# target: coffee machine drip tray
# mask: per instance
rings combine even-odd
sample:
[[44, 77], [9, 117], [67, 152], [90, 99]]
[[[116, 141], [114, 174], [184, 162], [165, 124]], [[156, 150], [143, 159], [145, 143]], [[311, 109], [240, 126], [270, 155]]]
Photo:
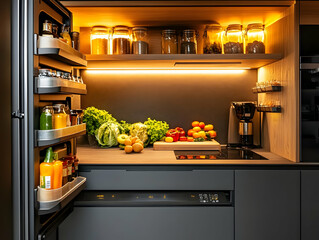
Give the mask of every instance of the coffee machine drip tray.
[[209, 150], [205, 151], [199, 150], [195, 151], [183, 150], [175, 150], [174, 152], [177, 160], [268, 160], [268, 159], [250, 150], [246, 149], [223, 149], [220, 151], [213, 151]]

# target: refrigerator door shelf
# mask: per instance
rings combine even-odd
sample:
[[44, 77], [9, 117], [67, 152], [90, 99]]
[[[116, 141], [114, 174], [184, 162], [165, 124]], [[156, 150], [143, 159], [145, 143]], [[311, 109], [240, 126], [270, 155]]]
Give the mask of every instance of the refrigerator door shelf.
[[86, 181], [86, 177], [77, 177], [71, 182], [69, 182], [62, 187], [57, 189], [48, 190], [38, 187], [37, 192], [38, 211], [39, 215], [42, 215], [50, 213], [55, 212], [61, 209], [65, 206], [72, 200], [84, 189]]
[[47, 55], [56, 60], [63, 62], [72, 66], [82, 66], [86, 67], [87, 65], [86, 56], [81, 53], [73, 48], [62, 41], [58, 39], [49, 37], [44, 37], [40, 36], [38, 37], [37, 48], [38, 46], [37, 53], [39, 55]]
[[39, 77], [35, 77], [35, 92], [39, 94], [43, 94], [62, 93], [83, 94], [83, 95], [87, 93], [86, 84], [71, 81], [57, 77], [48, 77], [43, 76]]
[[86, 124], [84, 123], [82, 124], [76, 125], [64, 128], [59, 129], [45, 130], [36, 130], [36, 144], [38, 147], [47, 146], [58, 143], [62, 141], [67, 138], [70, 138], [78, 136], [83, 135], [86, 133]]

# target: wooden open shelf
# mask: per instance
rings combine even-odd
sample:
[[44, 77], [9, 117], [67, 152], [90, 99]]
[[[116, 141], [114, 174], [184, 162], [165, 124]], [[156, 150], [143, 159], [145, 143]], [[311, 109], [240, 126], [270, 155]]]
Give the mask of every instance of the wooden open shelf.
[[215, 69], [256, 69], [272, 63], [282, 59], [282, 54], [146, 54], [140, 55], [128, 54], [126, 55], [87, 55], [86, 57], [88, 61], [88, 68], [94, 68], [98, 69], [111, 68], [162, 68], [187, 69], [192, 68]]

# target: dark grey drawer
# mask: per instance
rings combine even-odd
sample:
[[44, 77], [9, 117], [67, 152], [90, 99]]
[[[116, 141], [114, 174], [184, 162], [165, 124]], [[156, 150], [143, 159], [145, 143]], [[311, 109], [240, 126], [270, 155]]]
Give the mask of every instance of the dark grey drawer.
[[80, 175], [87, 178], [86, 190], [91, 190], [234, 190], [234, 171], [230, 170], [204, 170], [182, 171], [137, 171], [115, 170], [92, 170], [88, 172], [81, 172]]
[[221, 240], [234, 240], [234, 209], [231, 207], [76, 207], [72, 213], [59, 227], [59, 240], [83, 240], [96, 239], [119, 240], [196, 240], [202, 239]]

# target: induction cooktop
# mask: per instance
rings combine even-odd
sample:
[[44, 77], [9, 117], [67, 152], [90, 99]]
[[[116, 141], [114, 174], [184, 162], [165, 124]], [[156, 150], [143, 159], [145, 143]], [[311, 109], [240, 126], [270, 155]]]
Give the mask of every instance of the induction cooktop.
[[221, 151], [217, 151], [209, 150], [205, 151], [199, 150], [195, 150], [191, 151], [187, 150], [175, 150], [174, 152], [177, 160], [268, 160], [268, 159], [248, 149], [222, 149]]

